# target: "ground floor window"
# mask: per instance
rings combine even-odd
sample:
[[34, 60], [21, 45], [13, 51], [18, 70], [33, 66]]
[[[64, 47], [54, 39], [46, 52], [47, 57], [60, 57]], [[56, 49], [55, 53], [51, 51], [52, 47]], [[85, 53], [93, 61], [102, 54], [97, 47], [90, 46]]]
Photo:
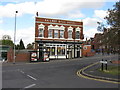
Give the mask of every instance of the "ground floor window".
[[82, 45], [76, 44], [60, 44], [52, 43], [48, 43], [44, 46], [47, 46], [45, 47], [46, 51], [45, 49], [46, 53], [48, 53], [48, 57], [52, 59], [53, 58], [71, 58], [80, 57], [81, 56], [81, 52], [80, 48], [81, 50], [80, 46]]
[[57, 47], [57, 55], [65, 55], [65, 47]]
[[55, 55], [55, 47], [51, 47], [50, 50], [50, 55]]

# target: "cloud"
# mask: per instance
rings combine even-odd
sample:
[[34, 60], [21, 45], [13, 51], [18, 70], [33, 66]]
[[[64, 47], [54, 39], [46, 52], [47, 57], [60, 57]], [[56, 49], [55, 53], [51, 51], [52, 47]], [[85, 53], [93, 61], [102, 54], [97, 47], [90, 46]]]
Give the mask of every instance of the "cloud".
[[68, 14], [68, 18], [74, 18], [72, 19], [78, 18], [82, 18], [86, 16], [79, 11], [75, 11], [77, 12], [73, 12]]
[[22, 16], [24, 14], [34, 14], [35, 12], [35, 6], [33, 2], [25, 2], [23, 3], [15, 4], [11, 4], [11, 3], [4, 6], [0, 6], [0, 13], [1, 11], [0, 17], [14, 17], [15, 15], [15, 11], [19, 11], [18, 12], [17, 16]]
[[[28, 1], [26, 2], [36, 1], [34, 2], [44, 1], [42, 0], [1, 0], [1, 2], [14, 2], [18, 3]], [[80, 2], [115, 2], [119, 0], [117, 0], [80, 0]]]
[[106, 10], [95, 10], [94, 13], [95, 15], [93, 16], [100, 18], [100, 19], [104, 19], [104, 17], [106, 17], [108, 13], [107, 12]]
[[1, 20], [0, 18], [0, 24], [4, 23], [3, 22], [2, 18]]
[[[28, 43], [30, 43], [34, 42], [35, 32], [34, 31], [34, 27], [28, 27], [30, 28], [18, 29], [16, 32], [16, 44], [18, 44], [21, 38], [23, 41], [25, 46], [27, 46]], [[10, 35], [12, 39], [13, 42], [14, 38], [14, 31], [12, 30], [4, 30], [0, 29], [0, 33], [1, 31], [0, 35], [0, 39], [2, 39], [2, 36], [5, 35]]]
[[[19, 11], [18, 16], [22, 16], [24, 14], [30, 14], [35, 15], [35, 11], [36, 13], [37, 11], [41, 14], [39, 15], [50, 16], [57, 15], [61, 15], [71, 12], [73, 10], [75, 11], [82, 8], [98, 8], [102, 6], [103, 6], [104, 2], [100, 2], [96, 0], [89, 0], [89, 2], [84, 0], [43, 0], [36, 3], [34, 2], [36, 1], [33, 1], [29, 2], [29, 0], [25, 0], [28, 2], [24, 2], [22, 1], [21, 3], [9, 3], [5, 5], [1, 5], [0, 8], [0, 17], [14, 17], [15, 11], [17, 10]], [[82, 17], [82, 14], [81, 13], [77, 13], [80, 14]], [[19, 1], [17, 0], [15, 0], [15, 2]], [[101, 0], [103, 1], [105, 0]], [[73, 16], [75, 16], [74, 14]]]
[[83, 19], [83, 23], [84, 27], [96, 28], [98, 25], [97, 23], [98, 21], [101, 22], [101, 20], [96, 18], [88, 18], [90, 17]]
[[84, 40], [85, 39], [86, 41], [86, 38], [94, 37], [95, 33], [102, 33], [96, 30], [98, 29], [94, 28], [86, 28], [86, 30], [85, 28], [83, 32], [85, 36]]

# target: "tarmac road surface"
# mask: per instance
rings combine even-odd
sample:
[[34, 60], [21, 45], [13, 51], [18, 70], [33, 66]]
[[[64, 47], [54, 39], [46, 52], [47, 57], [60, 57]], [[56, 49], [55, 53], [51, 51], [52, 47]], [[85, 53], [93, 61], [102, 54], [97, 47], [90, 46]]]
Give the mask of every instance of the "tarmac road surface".
[[100, 55], [96, 55], [93, 57], [86, 57], [77, 59], [57, 60], [53, 60], [49, 62], [30, 63], [16, 63], [15, 65], [13, 64], [3, 64], [2, 69], [2, 84], [3, 88], [39, 88], [118, 88], [118, 84], [109, 83], [92, 80], [86, 79], [87, 78], [78, 77], [76, 73], [77, 73], [77, 71], [84, 67], [93, 63], [101, 60], [102, 58], [110, 60], [110, 59], [114, 60], [118, 58], [116, 55], [108, 55], [110, 56], [105, 55], [104, 57]]

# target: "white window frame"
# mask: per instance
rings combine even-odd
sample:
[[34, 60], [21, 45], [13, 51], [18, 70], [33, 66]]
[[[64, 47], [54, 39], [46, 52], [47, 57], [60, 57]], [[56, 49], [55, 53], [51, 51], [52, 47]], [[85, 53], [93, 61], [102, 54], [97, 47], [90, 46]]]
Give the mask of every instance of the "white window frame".
[[76, 33], [79, 31], [79, 39], [75, 37], [76, 40], [80, 40], [80, 36], [81, 28], [77, 27], [75, 30], [75, 35], [76, 37]]
[[[53, 30], [54, 29], [49, 29], [48, 32], [48, 39], [49, 38], [53, 38]], [[52, 31], [51, 33], [52, 35], [51, 37], [49, 36], [50, 34], [49, 32]]]
[[60, 36], [61, 36], [61, 31], [63, 32], [63, 37], [60, 37], [61, 38], [59, 39], [64, 39], [64, 30], [61, 30], [60, 31]]
[[[38, 32], [38, 37], [43, 38], [44, 38], [44, 28], [45, 26], [43, 24], [39, 24], [41, 25], [38, 25], [38, 30], [39, 34]], [[42, 37], [40, 37], [39, 33], [40, 35], [40, 29], [42, 29], [43, 30], [42, 33]]]
[[53, 25], [49, 25], [48, 28], [48, 38], [53, 38], [53, 31], [52, 32], [52, 37], [49, 37], [49, 30], [53, 30], [54, 30], [54, 26]]
[[[76, 35], [75, 39], [78, 40], [80, 39], [80, 31], [76, 31], [75, 33], [75, 37]], [[76, 33], [79, 32], [79, 38], [77, 38], [77, 34]]]
[[59, 27], [59, 30], [65, 30], [65, 27], [63, 25]]
[[[56, 29], [54, 29], [54, 39], [58, 39], [58, 30]], [[57, 37], [55, 37], [55, 30], [57, 33]]]
[[68, 27], [68, 39], [73, 39], [71, 35], [71, 37], [69, 37], [69, 31], [72, 31], [73, 33], [73, 29], [70, 25], [70, 27]]
[[63, 37], [60, 37], [60, 39], [64, 39], [64, 35], [65, 27], [63, 25], [59, 27], [60, 33], [61, 36], [61, 31], [63, 31]]
[[57, 25], [55, 26], [54, 27], [55, 30], [59, 30], [61, 28]]

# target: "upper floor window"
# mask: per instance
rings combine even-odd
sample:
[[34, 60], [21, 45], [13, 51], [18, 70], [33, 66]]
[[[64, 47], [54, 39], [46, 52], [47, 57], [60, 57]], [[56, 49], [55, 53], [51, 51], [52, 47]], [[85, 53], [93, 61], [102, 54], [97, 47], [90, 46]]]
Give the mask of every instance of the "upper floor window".
[[39, 37], [43, 37], [44, 36], [44, 32], [43, 28], [39, 28]]
[[64, 30], [60, 30], [60, 38], [64, 38]]
[[68, 27], [68, 38], [72, 39], [72, 35], [73, 29], [70, 25], [70, 27]]
[[58, 30], [54, 30], [54, 38], [58, 38]]
[[76, 36], [75, 34], [76, 38], [76, 39], [80, 39], [80, 28], [78, 26], [76, 29], [76, 34], [75, 32]]
[[44, 37], [44, 27], [46, 27], [42, 24], [41, 23], [38, 27], [38, 31], [39, 35], [37, 36], [41, 37]]
[[53, 33], [53, 29], [49, 29], [48, 33], [48, 37], [51, 37], [52, 39]]
[[76, 39], [80, 39], [80, 31], [76, 31]]
[[70, 29], [68, 32], [68, 38], [72, 38], [72, 31]]

